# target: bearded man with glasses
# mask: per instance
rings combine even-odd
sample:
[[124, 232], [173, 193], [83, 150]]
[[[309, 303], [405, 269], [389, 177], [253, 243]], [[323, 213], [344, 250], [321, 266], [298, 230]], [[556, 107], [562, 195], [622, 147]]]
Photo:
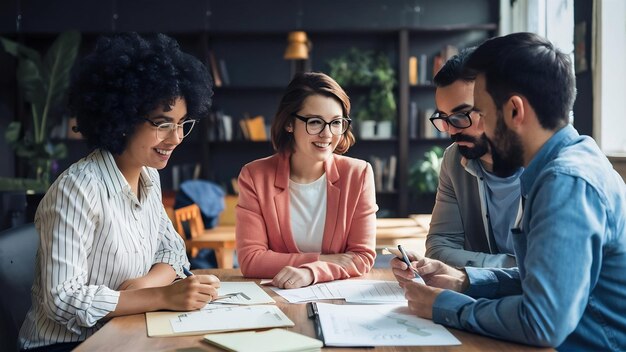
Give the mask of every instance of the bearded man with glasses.
[[516, 264], [510, 232], [520, 208], [520, 186], [519, 179], [522, 169], [502, 167], [502, 163], [494, 163], [483, 129], [478, 123], [479, 116], [473, 109], [473, 81], [464, 79], [462, 75], [463, 65], [474, 49], [470, 48], [462, 51], [448, 60], [433, 79], [437, 87], [435, 97], [437, 110], [430, 119], [437, 130], [448, 133], [454, 142], [445, 152], [440, 173], [438, 189], [429, 232], [426, 243], [426, 256], [437, 259], [454, 266], [497, 267], [512, 267]]

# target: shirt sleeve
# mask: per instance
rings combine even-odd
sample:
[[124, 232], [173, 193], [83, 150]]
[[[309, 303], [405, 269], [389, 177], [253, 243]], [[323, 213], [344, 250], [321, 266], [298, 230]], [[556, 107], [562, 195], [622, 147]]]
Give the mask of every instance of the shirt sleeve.
[[[492, 254], [465, 250], [465, 233], [456, 193], [451, 179], [452, 165], [456, 161], [446, 150], [440, 173], [435, 205], [433, 210], [430, 228], [426, 241], [426, 256], [446, 263], [453, 266], [465, 266], [469, 265], [481, 267], [511, 267], [516, 265], [515, 258], [506, 254]], [[478, 207], [480, 202], [476, 201]]]
[[[553, 173], [536, 181], [539, 187], [526, 202], [525, 229], [516, 236], [526, 236], [519, 239], [526, 243], [526, 253], [520, 272], [522, 293], [497, 299], [476, 299], [446, 290], [436, 299], [433, 309], [433, 320], [438, 323], [498, 338], [542, 346], [558, 346], [574, 331], [586, 309], [591, 289], [599, 275], [603, 238], [606, 234], [607, 210], [595, 189], [582, 179]], [[498, 274], [493, 271], [470, 284], [482, 282], [493, 289], [504, 286], [515, 280], [514, 273], [503, 271]]]
[[160, 184], [158, 174], [155, 170], [151, 175], [153, 183], [156, 187], [156, 194], [159, 199], [153, 203], [157, 205], [154, 211], [159, 213], [159, 245], [155, 255], [153, 264], [162, 263], [169, 264], [175, 271], [178, 277], [182, 278], [186, 277], [183, 272], [182, 266], [189, 268], [189, 262], [186, 253], [185, 243], [180, 235], [176, 231], [162, 204]]
[[376, 255], [375, 251], [376, 231], [376, 211], [379, 209], [376, 203], [373, 171], [369, 162], [361, 176], [360, 196], [357, 201], [354, 214], [351, 221], [349, 233], [347, 235], [346, 247], [345, 252], [353, 254], [352, 265], [347, 268], [340, 265], [323, 261], [317, 261], [301, 265], [313, 271], [315, 283], [360, 276], [370, 271], [374, 263]]
[[41, 274], [40, 279], [42, 305], [48, 317], [77, 334], [81, 334], [80, 327], [92, 327], [103, 317], [115, 310], [119, 297], [119, 293], [103, 285], [90, 285], [86, 284], [89, 273], [87, 254], [92, 242], [96, 224], [99, 220], [98, 202], [101, 196], [95, 182], [88, 172], [81, 175], [75, 174], [64, 175], [59, 181], [54, 183], [43, 198], [36, 215], [36, 226], [41, 238], [38, 256], [38, 268]]

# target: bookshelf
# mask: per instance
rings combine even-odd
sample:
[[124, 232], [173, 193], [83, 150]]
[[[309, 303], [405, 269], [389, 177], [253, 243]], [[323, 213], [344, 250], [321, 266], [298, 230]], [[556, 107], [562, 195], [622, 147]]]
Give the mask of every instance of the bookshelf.
[[[357, 143], [346, 155], [371, 161], [373, 156], [387, 161], [392, 154], [396, 156], [396, 172], [393, 189], [380, 189], [377, 194], [381, 215], [403, 216], [416, 211], [416, 201], [407, 186], [409, 167], [433, 145], [446, 146], [449, 139], [412, 138], [409, 132], [410, 104], [416, 103], [419, 110], [433, 108], [435, 87], [431, 84], [413, 85], [409, 84], [409, 57], [425, 54], [431, 66], [432, 56], [446, 45], [454, 45], [460, 48], [477, 44], [496, 33], [499, 14], [499, 0], [403, 0], [395, 1], [377, 0], [307, 1], [273, 0], [270, 7], [267, 2], [199, 0], [194, 0], [174, 8], [165, 0], [153, 0], [149, 7], [133, 3], [62, 0], [63, 6], [47, 6], [40, 2], [21, 2], [21, 7], [8, 6], [0, 17], [0, 33], [34, 46], [45, 47], [56, 34], [68, 28], [74, 28], [84, 33], [81, 53], [91, 50], [97, 35], [131, 30], [143, 33], [161, 31], [176, 38], [184, 50], [210, 63], [211, 52], [218, 67], [223, 60], [229, 77], [214, 89], [214, 105], [233, 118], [233, 127], [246, 113], [251, 117], [263, 115], [266, 124], [270, 124], [283, 91], [291, 77], [291, 63], [283, 58], [289, 30], [304, 30], [313, 44], [311, 53], [311, 70], [328, 72], [327, 60], [341, 56], [352, 47], [385, 53], [396, 72], [395, 96], [398, 109], [394, 124], [395, 136], [384, 140], [363, 140], [357, 135]], [[236, 177], [242, 165], [250, 161], [273, 153], [270, 141], [208, 140], [206, 136], [208, 120], [204, 119], [173, 155], [169, 166], [161, 172], [163, 189], [172, 189], [172, 167], [177, 166], [182, 170], [198, 162], [202, 164], [202, 177], [229, 186], [231, 178]], [[15, 98], [13, 72], [5, 66], [0, 72], [0, 89], [9, 97], [4, 116], [25, 120], [27, 112], [21, 111]], [[71, 141], [70, 156], [58, 165], [61, 170], [84, 155], [88, 151], [81, 141]], [[354, 102], [369, 91], [364, 86], [343, 87]], [[19, 10], [22, 20], [19, 35], [13, 25]], [[98, 14], [89, 21], [84, 20], [83, 12]], [[433, 200], [427, 200], [421, 209], [431, 210]], [[14, 171], [13, 165], [3, 165], [9, 170]], [[7, 63], [7, 57], [0, 57], [0, 62]], [[4, 163], [14, 163], [9, 157]]]

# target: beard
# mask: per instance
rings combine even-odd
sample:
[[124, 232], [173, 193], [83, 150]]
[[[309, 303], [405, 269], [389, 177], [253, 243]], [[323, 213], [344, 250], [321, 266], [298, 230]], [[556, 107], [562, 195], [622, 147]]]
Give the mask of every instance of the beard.
[[495, 131], [493, 140], [486, 138], [491, 148], [491, 152], [493, 160], [493, 173], [497, 176], [503, 178], [513, 175], [519, 168], [523, 166], [523, 146], [518, 135], [507, 127], [504, 122], [502, 111], [498, 111]]
[[489, 144], [485, 134], [481, 134], [478, 138], [471, 136], [465, 135], [461, 133], [456, 133], [458, 134], [451, 135], [451, 139], [455, 142], [465, 141], [473, 143], [475, 145], [472, 147], [462, 146], [458, 145], [459, 152], [462, 156], [468, 159], [477, 159], [481, 157], [486, 154], [489, 150]]

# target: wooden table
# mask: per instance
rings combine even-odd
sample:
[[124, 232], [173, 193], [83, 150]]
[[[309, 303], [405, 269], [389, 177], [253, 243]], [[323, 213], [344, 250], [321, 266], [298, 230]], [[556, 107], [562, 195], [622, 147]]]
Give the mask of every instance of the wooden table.
[[[187, 349], [191, 351], [222, 351], [218, 348], [202, 342], [201, 335], [193, 336], [149, 338], [147, 334], [146, 322], [144, 313], [114, 318], [100, 330], [77, 347], [76, 351], [171, 351]], [[363, 349], [357, 348], [325, 348], [324, 351], [339, 351], [343, 352], [366, 351], [487, 351], [552, 351], [552, 349], [542, 349], [498, 340], [454, 329], [449, 329], [463, 344], [459, 346], [391, 347], [383, 347]], [[296, 325], [291, 330], [308, 336], [315, 337], [313, 322], [307, 316], [305, 304], [290, 304], [267, 287], [263, 287], [276, 301], [278, 306]], [[244, 279], [238, 269], [211, 269], [209, 270], [196, 270], [195, 274], [213, 274], [217, 276], [223, 281], [254, 281]], [[393, 275], [389, 269], [375, 269], [362, 279], [378, 279], [393, 280]], [[332, 303], [342, 304], [344, 300], [336, 300]]]
[[383, 218], [377, 219], [376, 234], [376, 248], [379, 249], [386, 247], [394, 247], [406, 240], [420, 240], [424, 241], [429, 230], [430, 214], [424, 214], [409, 218]]

